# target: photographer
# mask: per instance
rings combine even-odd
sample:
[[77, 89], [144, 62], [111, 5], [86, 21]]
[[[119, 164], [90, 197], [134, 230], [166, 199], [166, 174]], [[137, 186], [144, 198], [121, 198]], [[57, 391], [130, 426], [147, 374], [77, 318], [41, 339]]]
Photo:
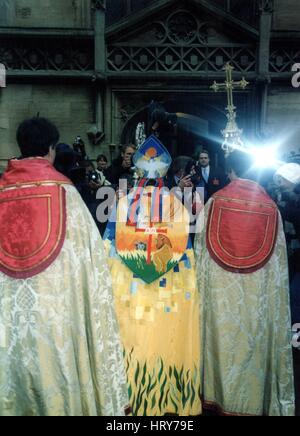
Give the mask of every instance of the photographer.
[[79, 136], [77, 136], [73, 145], [74, 152], [78, 154], [83, 162], [85, 160], [88, 160], [85, 148], [85, 144], [81, 137]]
[[[171, 190], [177, 187], [176, 195], [180, 200], [188, 206], [190, 204], [191, 226], [195, 222], [195, 218], [201, 211], [204, 205], [204, 195], [200, 194], [195, 190], [198, 188], [203, 188], [201, 175], [197, 166], [197, 163], [192, 159], [186, 156], [180, 156], [175, 159], [173, 164], [165, 180], [165, 186]], [[194, 241], [194, 235], [192, 232], [190, 235], [192, 242]], [[190, 190], [189, 194], [184, 190], [189, 188]]]
[[103, 174], [103, 173], [96, 170], [94, 164], [88, 158], [86, 152], [84, 143], [80, 136], [77, 136], [72, 148], [66, 144], [59, 144], [56, 149], [57, 152], [54, 166], [59, 172], [63, 174], [71, 180], [88, 208], [101, 234], [103, 234], [105, 229], [105, 225], [99, 223], [96, 217], [96, 213], [99, 202], [96, 198], [96, 195], [99, 188], [110, 185]]
[[87, 185], [92, 193], [96, 192], [102, 185], [101, 184], [100, 177], [98, 172], [95, 167], [95, 166], [92, 161], [88, 160], [83, 163], [83, 164], [86, 170], [86, 181]]
[[114, 186], [118, 187], [121, 179], [132, 180], [134, 175], [133, 166], [134, 166], [132, 160], [133, 156], [136, 151], [136, 147], [131, 144], [127, 145], [123, 145], [120, 156], [112, 162], [112, 164], [104, 173], [108, 181]]
[[107, 179], [105, 175], [107, 169], [108, 163], [107, 157], [103, 155], [99, 155], [97, 158], [97, 169], [95, 170], [98, 174], [101, 187], [106, 186], [111, 186], [111, 184]]
[[293, 225], [294, 229], [294, 233], [290, 238], [290, 258], [291, 292], [292, 322], [296, 323], [300, 322], [300, 165], [294, 163], [290, 163], [282, 166], [275, 174], [275, 182], [279, 187], [281, 195], [279, 206], [283, 219]]
[[179, 187], [182, 192], [185, 188], [189, 188], [193, 187], [193, 183], [192, 183], [190, 174], [186, 172], [187, 167], [193, 160], [186, 156], [180, 156], [175, 159], [169, 172], [165, 180], [165, 185], [170, 189], [175, 187]]
[[171, 169], [165, 180], [165, 185], [170, 189], [177, 187], [183, 192], [185, 188], [193, 188], [194, 191], [197, 188], [205, 187], [202, 181], [201, 172], [196, 161], [186, 156], [180, 156], [175, 159]]
[[104, 232], [106, 225], [98, 222], [96, 214], [98, 207], [100, 203], [97, 199], [97, 191], [102, 187], [101, 180], [99, 174], [94, 165], [92, 161], [87, 160], [81, 163], [85, 169], [85, 181], [81, 188], [81, 195], [85, 203], [94, 219], [99, 230], [102, 236]]

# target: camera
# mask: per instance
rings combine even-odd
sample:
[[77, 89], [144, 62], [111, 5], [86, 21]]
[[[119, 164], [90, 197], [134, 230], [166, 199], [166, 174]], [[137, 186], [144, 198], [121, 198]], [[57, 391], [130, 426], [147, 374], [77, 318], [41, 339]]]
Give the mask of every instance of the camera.
[[98, 183], [100, 180], [99, 175], [97, 171], [92, 171], [88, 173], [88, 181], [91, 182]]
[[202, 177], [202, 174], [201, 167], [197, 165], [197, 162], [193, 160], [190, 160], [187, 165], [185, 171], [186, 175], [191, 177], [191, 181], [195, 187], [197, 187], [201, 181]]
[[81, 137], [79, 136], [77, 136], [73, 145], [73, 147], [74, 151], [80, 155], [81, 160], [85, 160], [87, 157], [86, 151], [85, 148], [85, 144]]

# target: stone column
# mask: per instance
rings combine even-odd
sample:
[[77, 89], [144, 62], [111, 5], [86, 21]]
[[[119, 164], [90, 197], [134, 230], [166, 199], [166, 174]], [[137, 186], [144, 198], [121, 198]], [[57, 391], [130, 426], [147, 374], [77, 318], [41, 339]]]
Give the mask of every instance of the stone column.
[[15, 17], [15, 5], [13, 0], [0, 0], [0, 25], [3, 26], [13, 26], [13, 21]]
[[259, 130], [262, 135], [264, 133], [265, 129], [267, 114], [268, 89], [270, 82], [269, 66], [270, 58], [271, 30], [272, 32], [272, 21], [274, 8], [274, 4], [273, 0], [259, 0], [260, 14], [260, 39], [259, 43], [258, 66], [258, 88], [260, 97], [261, 107], [261, 112]]
[[93, 0], [92, 5], [94, 12], [94, 20], [95, 42], [95, 67], [96, 73], [104, 74], [106, 69], [106, 55], [105, 32], [105, 27], [106, 5], [106, 0]]
[[76, 16], [76, 26], [79, 28], [87, 28], [91, 27], [91, 0], [77, 0], [77, 4], [75, 3], [77, 11]]
[[92, 0], [92, 8], [94, 12], [94, 42], [95, 50], [94, 54], [95, 60], [95, 110], [95, 129], [97, 137], [94, 139], [95, 145], [104, 138], [104, 94], [103, 83], [106, 73], [106, 53], [105, 30], [106, 4], [106, 0]]
[[259, 63], [258, 67], [259, 71], [259, 75], [265, 77], [269, 78], [269, 68], [270, 50], [271, 32], [272, 28], [273, 8], [273, 0], [260, 0], [260, 30], [259, 53]]

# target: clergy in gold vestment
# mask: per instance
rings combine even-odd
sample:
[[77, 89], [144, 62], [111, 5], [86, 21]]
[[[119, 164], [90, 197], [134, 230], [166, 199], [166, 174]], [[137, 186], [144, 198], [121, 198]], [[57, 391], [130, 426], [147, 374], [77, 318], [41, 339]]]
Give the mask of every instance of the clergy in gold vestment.
[[281, 220], [276, 206], [260, 186], [249, 180], [238, 178], [243, 176], [248, 168], [249, 160], [243, 153], [234, 152], [228, 160], [229, 173], [232, 183], [213, 197], [207, 205], [205, 211], [205, 227], [196, 239], [196, 251], [198, 284], [201, 295], [203, 340], [202, 351], [202, 384], [203, 406], [226, 415], [255, 415], [288, 416], [294, 415], [294, 396], [289, 297], [289, 288], [286, 243]]
[[33, 119], [22, 124], [19, 129], [18, 139], [24, 159], [11, 161], [0, 182], [0, 395], [0, 416], [75, 416], [124, 415], [124, 409], [128, 403], [128, 397], [121, 345], [114, 309], [110, 276], [105, 257], [102, 241], [92, 218], [76, 190], [68, 179], [55, 171], [52, 165], [55, 153], [53, 146], [59, 137], [56, 128], [45, 119]]
[[[136, 167], [142, 170], [143, 178], [137, 188], [119, 202], [117, 218], [112, 217], [108, 225], [104, 241], [109, 254], [117, 314], [123, 343], [130, 401], [134, 415], [157, 416], [172, 414], [187, 416], [201, 414], [200, 385], [200, 346], [199, 299], [196, 285], [194, 252], [189, 238], [189, 214], [180, 201], [173, 195], [162, 188], [162, 178], [170, 165], [171, 159], [168, 151], [152, 136], [139, 150], [134, 157]], [[146, 185], [152, 178], [152, 186]]]

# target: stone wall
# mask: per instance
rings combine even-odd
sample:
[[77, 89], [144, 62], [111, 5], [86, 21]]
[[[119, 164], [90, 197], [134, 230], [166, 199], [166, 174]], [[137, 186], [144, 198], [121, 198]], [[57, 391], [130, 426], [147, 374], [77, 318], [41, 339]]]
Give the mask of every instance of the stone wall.
[[[4, 0], [0, 0], [0, 26], [27, 27], [43, 27], [84, 28], [91, 27], [91, 0]], [[300, 3], [299, 0], [274, 0], [274, 15], [273, 26], [274, 30], [299, 30]], [[115, 2], [120, 9], [120, 6], [116, 0], [110, 0], [108, 7], [108, 18], [110, 18], [111, 12], [110, 8], [114, 6]]]
[[19, 154], [15, 139], [15, 132], [20, 122], [26, 118], [34, 116], [39, 112], [41, 116], [47, 117], [55, 123], [59, 129], [61, 134], [60, 142], [72, 144], [76, 136], [79, 135], [83, 138], [87, 145], [87, 151], [91, 159], [95, 159], [97, 155], [103, 152], [108, 152], [101, 146], [90, 146], [86, 133], [93, 123], [94, 115], [92, 90], [87, 86], [83, 85], [79, 86], [73, 85], [40, 85], [10, 84], [4, 89], [0, 89], [0, 167], [5, 166], [8, 159]]
[[268, 103], [267, 131], [270, 135], [270, 138], [275, 142], [279, 141], [282, 145], [281, 146], [282, 155], [290, 151], [300, 151], [300, 89], [297, 90], [291, 87], [285, 86], [278, 87], [273, 86], [269, 93]]
[[17, 0], [0, 0], [0, 26], [25, 27], [82, 28], [87, 28], [91, 26], [91, 0]]
[[299, 31], [300, 4], [300, 0], [274, 0], [274, 13], [273, 26], [274, 30], [280, 30]]

